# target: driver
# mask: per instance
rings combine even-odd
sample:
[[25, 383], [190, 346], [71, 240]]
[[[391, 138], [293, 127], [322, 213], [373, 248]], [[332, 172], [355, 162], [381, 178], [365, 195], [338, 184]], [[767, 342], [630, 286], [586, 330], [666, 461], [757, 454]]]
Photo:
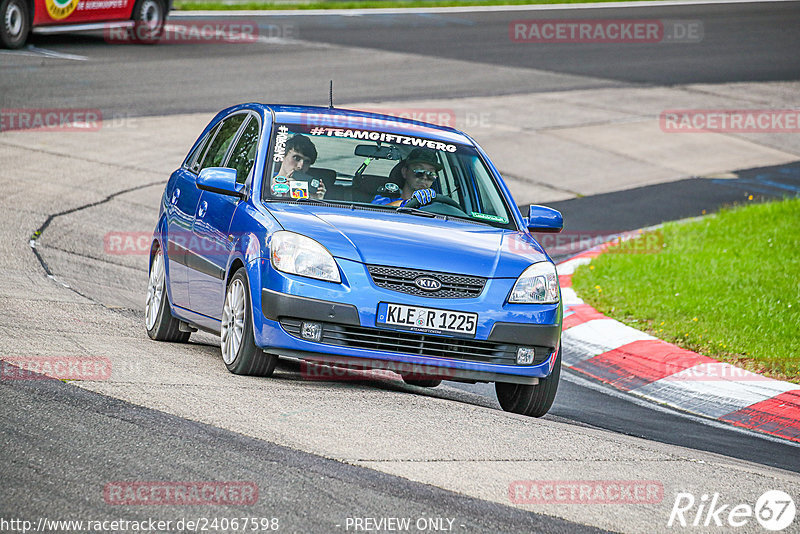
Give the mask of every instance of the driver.
[[[285, 184], [294, 177], [295, 172], [301, 175], [307, 172], [312, 164], [316, 161], [318, 153], [315, 146], [308, 137], [300, 134], [296, 134], [286, 142], [285, 148], [286, 152], [280, 168], [273, 180], [273, 190], [276, 183]], [[326, 189], [322, 180], [318, 180], [318, 184], [315, 185], [316, 191], [311, 195], [318, 200], [323, 199], [326, 193]], [[289, 191], [288, 184], [284, 190]]]
[[400, 197], [388, 197], [376, 194], [371, 203], [393, 206], [403, 206], [412, 198], [416, 198], [421, 206], [431, 203], [436, 196], [436, 192], [432, 187], [433, 183], [442, 167], [434, 150], [423, 148], [414, 148], [400, 164], [400, 173], [404, 180], [404, 184], [399, 193]]

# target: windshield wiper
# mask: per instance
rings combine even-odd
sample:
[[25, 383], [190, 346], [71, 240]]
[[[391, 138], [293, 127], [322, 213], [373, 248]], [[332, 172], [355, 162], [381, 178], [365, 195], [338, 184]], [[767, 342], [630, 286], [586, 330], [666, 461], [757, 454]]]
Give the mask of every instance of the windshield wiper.
[[[437, 214], [421, 210], [417, 208], [414, 208], [402, 206], [396, 208], [396, 212], [401, 213], [405, 213], [432, 218], [436, 218], [438, 216]], [[445, 219], [447, 218], [445, 215]]]

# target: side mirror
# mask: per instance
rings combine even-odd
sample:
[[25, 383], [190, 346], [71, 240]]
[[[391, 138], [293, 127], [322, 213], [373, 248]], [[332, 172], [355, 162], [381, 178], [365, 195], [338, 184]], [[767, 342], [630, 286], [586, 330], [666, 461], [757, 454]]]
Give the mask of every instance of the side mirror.
[[563, 218], [560, 212], [554, 209], [543, 206], [534, 205], [529, 206], [529, 213], [526, 222], [527, 228], [530, 232], [553, 233], [561, 232], [563, 228]]
[[245, 194], [245, 186], [236, 182], [237, 172], [235, 169], [219, 167], [210, 167], [202, 170], [199, 175], [196, 182], [199, 189], [240, 198], [244, 198]]

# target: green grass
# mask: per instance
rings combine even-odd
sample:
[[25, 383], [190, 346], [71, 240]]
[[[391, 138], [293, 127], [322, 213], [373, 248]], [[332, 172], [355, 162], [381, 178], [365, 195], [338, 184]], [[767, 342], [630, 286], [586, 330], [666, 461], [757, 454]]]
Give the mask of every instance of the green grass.
[[358, 9], [381, 8], [408, 8], [431, 7], [516, 5], [543, 4], [619, 2], [628, 0], [349, 0], [311, 0], [307, 1], [299, 0], [273, 1], [241, 0], [175, 0], [173, 7], [178, 10], [276, 10], [313, 9]]
[[659, 253], [607, 253], [575, 271], [572, 285], [580, 297], [606, 315], [687, 349], [780, 379], [800, 382], [800, 198], [775, 202], [734, 207], [689, 223], [670, 223], [663, 226], [663, 245]]

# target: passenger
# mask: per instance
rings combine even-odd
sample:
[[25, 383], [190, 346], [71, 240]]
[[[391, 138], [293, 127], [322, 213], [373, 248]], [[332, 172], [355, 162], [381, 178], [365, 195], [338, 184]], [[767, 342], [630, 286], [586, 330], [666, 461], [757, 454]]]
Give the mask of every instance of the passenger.
[[432, 187], [433, 183], [442, 167], [434, 150], [423, 148], [414, 148], [400, 164], [400, 173], [405, 183], [399, 192], [399, 196], [388, 196], [376, 195], [371, 202], [375, 204], [394, 206], [404, 206], [413, 198], [417, 199], [421, 207], [431, 203], [436, 196], [436, 192]]
[[[276, 184], [285, 183], [288, 189], [288, 181], [291, 180], [296, 172], [302, 174], [307, 173], [310, 167], [317, 159], [317, 151], [315, 146], [308, 137], [300, 134], [296, 134], [286, 142], [285, 148], [286, 152], [280, 168], [278, 172], [273, 179], [273, 192]], [[323, 199], [326, 193], [326, 188], [323, 181], [314, 179], [319, 182], [314, 192], [309, 191], [309, 196], [320, 200]]]

